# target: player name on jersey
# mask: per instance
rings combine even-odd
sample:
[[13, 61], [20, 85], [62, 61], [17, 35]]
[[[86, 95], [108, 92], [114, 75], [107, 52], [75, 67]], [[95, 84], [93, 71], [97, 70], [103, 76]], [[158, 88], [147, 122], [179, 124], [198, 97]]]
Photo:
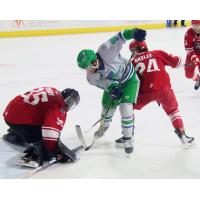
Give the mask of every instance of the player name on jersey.
[[134, 60], [135, 63], [137, 63], [142, 61], [146, 59], [152, 58], [152, 54], [145, 54], [147, 55], [143, 55], [135, 59]]

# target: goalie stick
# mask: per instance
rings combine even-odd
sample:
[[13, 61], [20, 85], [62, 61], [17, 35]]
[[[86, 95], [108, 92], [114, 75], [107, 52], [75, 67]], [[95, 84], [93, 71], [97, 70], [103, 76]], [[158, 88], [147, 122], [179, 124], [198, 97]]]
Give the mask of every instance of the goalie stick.
[[[27, 178], [46, 168], [47, 168], [58, 162], [57, 159], [53, 158], [55, 159], [53, 159], [49, 161], [44, 162], [41, 166], [38, 167], [33, 170], [32, 170], [29, 172], [23, 177], [21, 178]], [[84, 150], [84, 146], [83, 145], [79, 145], [81, 146], [78, 146], [72, 149], [72, 151], [76, 152], [74, 153], [79, 153], [83, 148]]]

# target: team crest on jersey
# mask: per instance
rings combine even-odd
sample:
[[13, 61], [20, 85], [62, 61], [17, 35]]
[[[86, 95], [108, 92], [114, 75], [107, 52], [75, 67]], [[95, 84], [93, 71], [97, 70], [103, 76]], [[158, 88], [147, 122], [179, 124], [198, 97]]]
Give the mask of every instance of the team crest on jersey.
[[59, 126], [64, 127], [64, 121], [60, 119], [57, 117], [57, 123], [56, 121], [57, 125], [61, 125]]
[[130, 97], [131, 96], [125, 96], [125, 98], [127, 101]]
[[115, 44], [119, 39], [119, 37], [115, 36], [113, 36], [109, 41], [112, 43], [110, 44]]

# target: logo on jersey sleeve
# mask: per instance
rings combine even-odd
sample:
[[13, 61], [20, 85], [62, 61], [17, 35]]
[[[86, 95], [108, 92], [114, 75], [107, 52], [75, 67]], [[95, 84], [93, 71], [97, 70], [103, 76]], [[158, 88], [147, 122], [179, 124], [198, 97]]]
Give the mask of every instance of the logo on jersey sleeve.
[[63, 129], [64, 125], [64, 121], [60, 119], [57, 117], [57, 123], [56, 121], [57, 125], [58, 125], [62, 127]]
[[112, 45], [114, 45], [119, 39], [119, 37], [118, 36], [114, 36], [109, 40]]

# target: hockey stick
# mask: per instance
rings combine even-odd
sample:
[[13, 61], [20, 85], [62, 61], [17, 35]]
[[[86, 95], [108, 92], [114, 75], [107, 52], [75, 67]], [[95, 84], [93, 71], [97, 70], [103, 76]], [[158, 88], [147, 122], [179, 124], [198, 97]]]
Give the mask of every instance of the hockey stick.
[[[44, 162], [42, 165], [33, 170], [32, 170], [29, 172], [23, 177], [21, 178], [27, 178], [46, 168], [47, 168], [58, 162], [58, 160], [54, 158], [52, 160]], [[72, 151], [76, 152], [74, 153], [79, 153], [83, 148], [84, 150], [84, 146], [83, 145], [79, 145], [81, 146], [78, 146], [72, 149]]]
[[97, 138], [94, 136], [94, 138], [91, 144], [88, 146], [87, 145], [83, 136], [83, 135], [80, 125], [77, 125], [75, 126], [78, 137], [86, 152], [87, 151], [94, 145], [94, 144]]
[[76, 132], [79, 139], [81, 143], [85, 150], [86, 150], [87, 146], [84, 138], [81, 130], [80, 125], [75, 125]]

